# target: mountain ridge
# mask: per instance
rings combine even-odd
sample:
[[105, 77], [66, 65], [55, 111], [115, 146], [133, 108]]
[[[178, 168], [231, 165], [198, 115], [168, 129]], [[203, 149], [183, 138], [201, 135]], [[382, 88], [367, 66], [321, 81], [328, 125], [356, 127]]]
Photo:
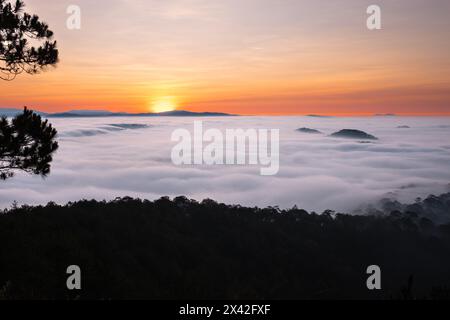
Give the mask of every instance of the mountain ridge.
[[[225, 113], [217, 112], [194, 112], [183, 110], [176, 110], [167, 112], [157, 113], [138, 113], [116, 112], [112, 112], [104, 110], [72, 110], [64, 112], [52, 113], [47, 113], [35, 110], [36, 113], [42, 116], [49, 118], [83, 118], [106, 117], [209, 117], [232, 116], [237, 116], [237, 115]], [[22, 112], [22, 109], [8, 108], [0, 108], [0, 116], [13, 117], [18, 114]]]

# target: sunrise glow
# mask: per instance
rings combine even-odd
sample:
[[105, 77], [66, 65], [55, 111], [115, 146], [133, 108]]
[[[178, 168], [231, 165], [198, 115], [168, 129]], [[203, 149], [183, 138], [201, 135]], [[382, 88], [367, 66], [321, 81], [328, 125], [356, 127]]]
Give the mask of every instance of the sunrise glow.
[[152, 112], [158, 113], [167, 112], [173, 111], [177, 109], [177, 105], [174, 98], [172, 97], [162, 97], [164, 98], [159, 98], [155, 101], [153, 102], [149, 111]]
[[[80, 30], [68, 30], [64, 13], [71, 1], [27, 0], [27, 6], [51, 26], [61, 53], [60, 64], [37, 76], [23, 75], [12, 82], [0, 82], [1, 108], [21, 108], [26, 105], [49, 113], [75, 109], [105, 109], [117, 112], [162, 112], [176, 110], [222, 112], [247, 115], [293, 115], [312, 114], [343, 115], [371, 115], [381, 113], [393, 113], [401, 115], [450, 115], [450, 85], [450, 21], [445, 13], [449, 2], [440, 1], [440, 5], [431, 6], [425, 1], [391, 1], [383, 3], [383, 29], [371, 31], [366, 28], [367, 1], [350, 0], [337, 6], [328, 1], [283, 1], [267, 0], [242, 2], [237, 0], [221, 1], [117, 1], [112, 5], [83, 0], [77, 2], [83, 10], [83, 23]], [[177, 102], [170, 96], [177, 96]]]

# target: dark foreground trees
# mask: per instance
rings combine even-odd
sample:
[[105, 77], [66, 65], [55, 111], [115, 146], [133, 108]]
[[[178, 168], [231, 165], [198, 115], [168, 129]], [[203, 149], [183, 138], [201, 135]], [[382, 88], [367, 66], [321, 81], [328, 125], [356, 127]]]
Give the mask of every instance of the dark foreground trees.
[[[448, 298], [450, 279], [450, 225], [437, 226], [430, 222], [426, 223], [411, 212], [398, 212], [385, 216], [351, 216], [328, 212], [322, 215], [311, 214], [297, 209], [282, 211], [274, 208], [260, 209], [219, 204], [209, 200], [199, 203], [181, 197], [171, 201], [167, 197], [154, 202], [126, 198], [110, 202], [82, 201], [64, 206], [50, 204], [44, 207], [30, 207], [16, 208], [0, 214], [0, 295], [7, 299], [29, 298], [44, 299], [52, 298], [69, 299], [122, 299], [135, 298], [158, 299], [295, 299], [370, 298], [377, 299]], [[82, 273], [82, 291], [69, 292], [66, 287], [66, 270], [69, 265], [79, 265]], [[382, 291], [369, 291], [366, 286], [366, 268], [374, 264], [380, 265], [382, 273]]]
[[25, 108], [23, 113], [15, 117], [11, 121], [4, 117], [0, 119], [0, 180], [5, 180], [12, 177], [17, 170], [24, 171], [33, 174], [45, 176], [49, 174], [53, 154], [58, 148], [58, 144], [55, 140], [57, 132], [47, 120], [44, 121], [39, 115]]
[[41, 21], [38, 16], [29, 14], [23, 11], [25, 4], [21, 1], [0, 0], [0, 79], [10, 81], [15, 79], [17, 75], [24, 73], [35, 74], [49, 66], [55, 65], [58, 61], [58, 53], [56, 41], [52, 41], [53, 33], [45, 23]]

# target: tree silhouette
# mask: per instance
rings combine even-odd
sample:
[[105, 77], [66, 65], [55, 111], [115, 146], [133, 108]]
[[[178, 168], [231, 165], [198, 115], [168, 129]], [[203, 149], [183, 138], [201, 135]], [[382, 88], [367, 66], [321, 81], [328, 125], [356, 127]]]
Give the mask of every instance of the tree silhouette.
[[[84, 200], [61, 205], [51, 202], [44, 206], [19, 206], [13, 203], [10, 209], [0, 211], [0, 299], [23, 300], [59, 300], [63, 299], [100, 300], [134, 299], [177, 300], [263, 300], [421, 299], [444, 299], [450, 297], [450, 225], [433, 225], [426, 229], [420, 228], [420, 219], [407, 210], [383, 214], [359, 216], [339, 213], [315, 214], [300, 209], [254, 208], [218, 203], [212, 200], [200, 202], [180, 196], [172, 200], [166, 197], [153, 201], [124, 197], [109, 201]], [[89, 277], [83, 278], [83, 290], [75, 292], [66, 289], [66, 270], [75, 260]], [[372, 260], [383, 267], [382, 290], [367, 291], [365, 270]], [[450, 193], [432, 198], [449, 212]], [[410, 279], [404, 288], [405, 280], [411, 273], [417, 281]], [[424, 204], [427, 216], [434, 207]], [[409, 226], [412, 222], [417, 227], [414, 231]]]
[[0, 0], [0, 79], [11, 81], [15, 79], [17, 75], [24, 73], [35, 74], [49, 66], [55, 65], [58, 61], [58, 53], [56, 41], [52, 41], [53, 33], [46, 24], [40, 21], [38, 15], [31, 15], [23, 11], [24, 5], [23, 1], [17, 0], [13, 4], [8, 0]]
[[52, 155], [58, 148], [58, 144], [55, 140], [57, 132], [47, 120], [43, 121], [40, 116], [24, 107], [24, 112], [14, 118], [11, 122], [5, 117], [0, 119], [0, 180], [5, 180], [14, 176], [14, 171], [19, 170], [33, 174], [45, 176], [49, 174], [50, 170], [50, 164], [52, 160]]
[[[12, 81], [20, 74], [24, 72], [34, 75], [48, 66], [57, 64], [58, 58], [58, 53], [56, 41], [50, 41], [54, 33], [49, 29], [48, 25], [40, 21], [38, 16], [23, 12], [24, 4], [21, 0], [16, 0], [14, 4], [7, 0], [0, 0], [0, 80]], [[50, 163], [52, 159], [52, 154], [58, 149], [58, 144], [55, 140], [57, 132], [47, 121], [42, 121], [41, 117], [25, 107], [23, 114], [17, 115], [11, 122], [5, 117], [0, 118], [0, 180], [11, 178], [16, 170], [20, 170], [39, 175], [46, 176], [50, 171]], [[37, 48], [29, 42], [40, 44]]]

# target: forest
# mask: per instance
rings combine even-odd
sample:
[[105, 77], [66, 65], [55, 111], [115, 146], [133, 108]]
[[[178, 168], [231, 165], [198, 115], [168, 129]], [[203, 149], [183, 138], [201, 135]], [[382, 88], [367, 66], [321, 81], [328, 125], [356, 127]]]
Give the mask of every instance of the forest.
[[[0, 299], [61, 299], [65, 300], [86, 299], [252, 299], [257, 300], [278, 299], [448, 299], [450, 279], [450, 224], [435, 224], [421, 213], [396, 210], [388, 214], [352, 215], [328, 211], [321, 214], [312, 213], [296, 208], [281, 211], [278, 207], [255, 208], [227, 205], [210, 200], [199, 202], [182, 197], [172, 199], [164, 198], [154, 201], [126, 198], [121, 198], [110, 202], [87, 200], [61, 205], [50, 203], [45, 206], [14, 206], [0, 213]], [[66, 286], [66, 268], [71, 265], [77, 265], [81, 268], [82, 290], [69, 291]], [[368, 265], [379, 265], [382, 272], [382, 290], [369, 291], [366, 286]], [[449, 194], [434, 198], [434, 204], [448, 205]]]

